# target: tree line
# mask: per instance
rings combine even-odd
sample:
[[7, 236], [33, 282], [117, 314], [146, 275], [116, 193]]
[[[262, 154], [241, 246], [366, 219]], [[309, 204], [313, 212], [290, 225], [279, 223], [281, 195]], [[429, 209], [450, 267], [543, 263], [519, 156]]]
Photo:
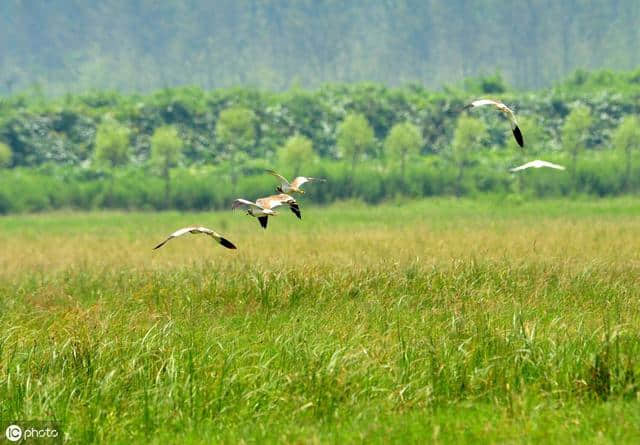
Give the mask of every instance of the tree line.
[[[52, 99], [20, 95], [0, 101], [0, 179], [0, 211], [26, 211], [60, 207], [207, 208], [227, 205], [213, 197], [202, 197], [195, 189], [206, 174], [218, 178], [217, 193], [230, 199], [238, 193], [264, 193], [265, 179], [258, 179], [266, 167], [277, 167], [287, 175], [302, 174], [333, 177], [333, 181], [317, 189], [319, 202], [356, 197], [373, 203], [394, 196], [467, 195], [479, 192], [530, 193], [542, 196], [575, 193], [616, 194], [637, 191], [638, 166], [634, 156], [640, 136], [637, 117], [638, 105], [629, 73], [617, 75], [625, 80], [620, 91], [602, 89], [598, 95], [584, 93], [602, 73], [587, 74], [587, 82], [580, 72], [556, 88], [538, 93], [518, 94], [507, 90], [499, 76], [468, 80], [469, 89], [433, 92], [417, 87], [389, 88], [376, 84], [336, 85], [310, 91], [299, 89], [276, 93], [245, 88], [208, 91], [192, 88], [165, 89], [147, 96], [98, 93]], [[516, 109], [526, 144], [523, 151], [512, 141], [508, 124], [499, 113], [481, 111], [463, 112], [463, 105], [476, 95], [489, 95], [502, 99]], [[509, 166], [539, 157], [568, 165], [567, 175], [525, 172], [526, 182], [507, 173]], [[41, 182], [47, 191], [31, 205], [8, 191]], [[127, 197], [120, 185], [136, 175], [140, 179], [126, 188], [131, 193], [140, 193], [135, 199]], [[200, 200], [185, 199], [184, 183], [191, 184]]]

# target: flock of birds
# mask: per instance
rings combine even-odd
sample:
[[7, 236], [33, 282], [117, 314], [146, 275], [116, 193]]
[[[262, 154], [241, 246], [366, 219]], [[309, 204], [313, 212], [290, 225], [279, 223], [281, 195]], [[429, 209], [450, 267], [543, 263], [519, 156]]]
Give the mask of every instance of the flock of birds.
[[[268, 173], [279, 179], [281, 183], [276, 189], [279, 194], [265, 197], [252, 201], [241, 198], [235, 200], [232, 205], [232, 209], [242, 208], [246, 209], [248, 215], [257, 218], [262, 228], [266, 230], [268, 223], [268, 217], [277, 215], [276, 207], [287, 206], [301, 220], [301, 213], [298, 203], [289, 193], [305, 194], [301, 186], [306, 183], [327, 181], [324, 179], [300, 176], [290, 182], [280, 174], [272, 170], [267, 170]], [[490, 106], [505, 114], [511, 125], [511, 130], [518, 145], [524, 148], [524, 139], [513, 111], [507, 106], [501, 102], [489, 99], [480, 99], [472, 102], [463, 108], [468, 109]], [[154, 250], [164, 246], [168, 241], [186, 234], [204, 234], [211, 237], [222, 246], [231, 249], [236, 249], [235, 245], [216, 231], [200, 226], [192, 226], [179, 229], [172, 233], [163, 241], [153, 248]], [[550, 168], [564, 171], [564, 166], [541, 160], [535, 160], [509, 170], [513, 172], [524, 170], [530, 168]]]
[[[279, 194], [258, 199], [254, 202], [241, 198], [236, 199], [232, 205], [232, 209], [241, 208], [245, 208], [248, 215], [257, 218], [262, 228], [266, 229], [268, 224], [268, 217], [277, 215], [276, 208], [282, 206], [288, 206], [297, 218], [301, 219], [301, 212], [297, 202], [289, 193], [296, 193], [303, 194], [302, 185], [306, 183], [327, 181], [324, 179], [298, 176], [291, 183], [283, 176], [272, 170], [266, 171], [281, 180], [281, 186], [276, 187], [276, 190]], [[172, 239], [189, 233], [194, 234], [204, 234], [210, 236], [221, 245], [229, 249], [237, 249], [234, 244], [215, 231], [205, 227], [199, 226], [192, 226], [179, 229], [171, 234], [163, 241], [154, 248], [154, 250], [163, 246]]]

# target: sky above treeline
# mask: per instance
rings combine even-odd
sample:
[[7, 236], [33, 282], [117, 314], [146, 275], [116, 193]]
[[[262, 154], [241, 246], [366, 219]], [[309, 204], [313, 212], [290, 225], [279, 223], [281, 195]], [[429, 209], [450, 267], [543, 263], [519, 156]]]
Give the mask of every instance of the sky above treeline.
[[193, 85], [209, 88], [247, 85], [277, 90], [293, 86], [314, 87], [324, 83], [370, 81], [393, 85], [416, 83], [435, 88], [462, 82], [464, 78], [501, 73], [507, 82], [517, 88], [534, 89], [552, 85], [577, 69], [632, 69], [640, 64], [640, 0], [396, 0], [186, 0], [182, 1], [110, 0], [91, 2], [80, 0], [3, 0], [0, 4], [0, 95], [15, 92], [37, 85], [48, 95], [102, 89], [142, 92], [165, 87]]

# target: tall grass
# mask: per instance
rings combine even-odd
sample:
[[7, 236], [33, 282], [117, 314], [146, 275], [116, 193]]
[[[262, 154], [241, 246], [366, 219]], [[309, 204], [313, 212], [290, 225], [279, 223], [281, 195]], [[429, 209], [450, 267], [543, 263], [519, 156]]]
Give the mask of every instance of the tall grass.
[[[351, 202], [322, 209], [304, 206], [302, 222], [284, 211], [262, 232], [256, 221], [240, 213], [190, 214], [68, 213], [0, 218], [0, 418], [5, 419], [56, 419], [63, 425], [70, 442], [175, 442], [184, 443], [397, 441], [476, 442], [587, 442], [634, 443], [640, 429], [640, 252], [638, 206], [631, 200], [580, 202], [551, 201], [520, 205], [468, 201], [438, 200], [372, 208]], [[240, 247], [237, 251], [224, 250], [203, 236], [179, 239], [152, 253], [151, 247], [173, 229], [194, 221], [219, 229]]]

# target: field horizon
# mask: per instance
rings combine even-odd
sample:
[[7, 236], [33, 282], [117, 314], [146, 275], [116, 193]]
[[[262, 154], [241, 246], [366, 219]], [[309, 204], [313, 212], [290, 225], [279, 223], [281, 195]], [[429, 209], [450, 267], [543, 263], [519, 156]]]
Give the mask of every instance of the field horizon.
[[[286, 210], [271, 220], [266, 231], [244, 212], [65, 212], [0, 216], [0, 418], [4, 422], [17, 419], [52, 419], [60, 423], [68, 443], [339, 443], [347, 442], [402, 443], [638, 443], [640, 435], [640, 205], [635, 198], [522, 201], [515, 198], [396, 200], [375, 207], [349, 200], [323, 207], [305, 205], [314, 198], [301, 197], [302, 221]], [[195, 223], [217, 230], [239, 247], [236, 252], [222, 248], [206, 236], [184, 236], [153, 252], [152, 248], [174, 230]]]

